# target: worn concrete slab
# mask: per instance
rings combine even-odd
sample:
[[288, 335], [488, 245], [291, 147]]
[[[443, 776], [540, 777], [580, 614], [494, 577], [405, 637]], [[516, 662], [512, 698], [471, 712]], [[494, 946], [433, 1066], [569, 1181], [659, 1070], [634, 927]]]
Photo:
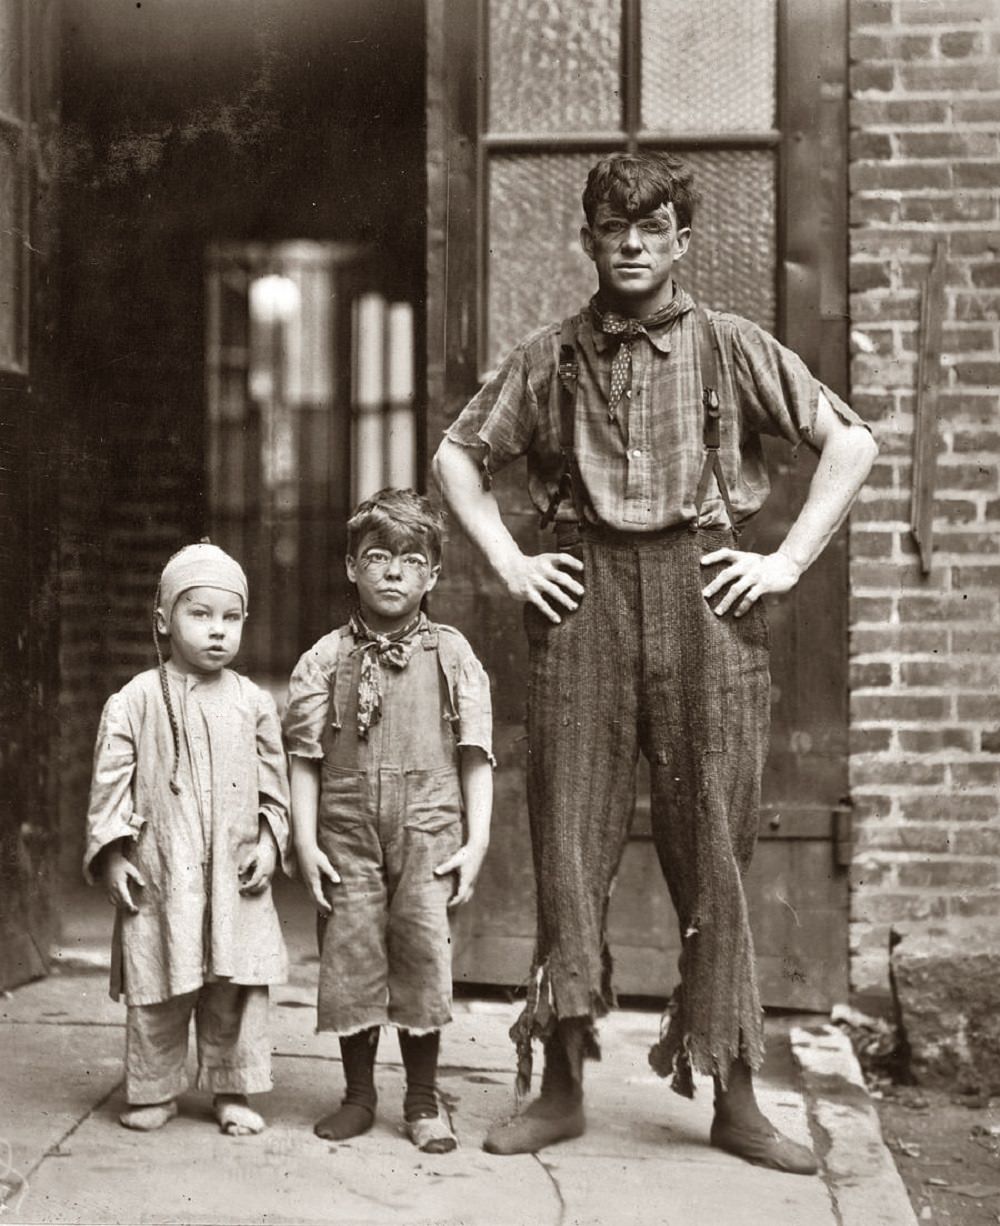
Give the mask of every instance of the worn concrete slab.
[[884, 1143], [878, 1116], [866, 1092], [863, 1077], [848, 1037], [831, 1025], [792, 1028], [790, 1039], [817, 1129], [821, 1134], [825, 1176], [844, 1226], [916, 1226], [916, 1218], [902, 1180]]
[[709, 1226], [777, 1226], [828, 1226], [835, 1222], [828, 1191], [820, 1178], [798, 1178], [753, 1168], [741, 1163], [722, 1161], [724, 1154], [713, 1161], [693, 1163], [680, 1156], [671, 1160], [577, 1157], [568, 1148], [544, 1154], [543, 1162], [559, 1189], [563, 1205], [563, 1222], [579, 1226], [616, 1226], [620, 1223], [635, 1223], [644, 1226]]
[[[206, 1095], [188, 1094], [181, 1101], [181, 1116], [156, 1135], [131, 1134], [116, 1123], [121, 1100], [117, 1094], [87, 1118], [62, 1147], [59, 1161], [48, 1161], [39, 1169], [16, 1221], [25, 1223], [290, 1222], [400, 1224], [487, 1222], [515, 1226], [527, 1221], [558, 1223], [559, 1198], [542, 1166], [533, 1159], [516, 1160], [518, 1171], [479, 1150], [482, 1133], [495, 1110], [489, 1087], [475, 1086], [468, 1102], [454, 1078], [443, 1079], [442, 1091], [456, 1102], [456, 1120], [464, 1145], [453, 1155], [427, 1156], [415, 1150], [401, 1133], [402, 1072], [392, 1065], [379, 1069], [380, 1120], [370, 1134], [337, 1146], [313, 1137], [311, 1123], [340, 1097], [340, 1071], [313, 1059], [277, 1057], [275, 1072], [279, 1090], [256, 1101], [268, 1114], [270, 1128], [260, 1138], [223, 1138], [211, 1121]], [[536, 1207], [530, 1220], [523, 1215], [526, 1200]]]
[[0, 1048], [3, 1054], [0, 1105], [0, 1202], [16, 1207], [23, 1198], [24, 1182], [32, 1183], [35, 1169], [47, 1155], [59, 1154], [61, 1142], [109, 1097], [121, 1079], [122, 1032], [115, 1027], [50, 1024], [21, 1025], [0, 1023]]
[[66, 936], [63, 971], [0, 1000], [0, 1201], [3, 1197], [3, 1142], [12, 1141], [11, 1161], [30, 1178], [26, 1196], [7, 1196], [6, 1221], [30, 1223], [326, 1223], [362, 1226], [616, 1226], [620, 1222], [654, 1226], [913, 1226], [913, 1217], [845, 1038], [820, 1026], [793, 1030], [771, 1021], [768, 1062], [757, 1082], [762, 1105], [778, 1126], [800, 1141], [817, 1143], [825, 1161], [822, 1178], [790, 1177], [752, 1167], [710, 1148], [711, 1082], [700, 1077], [694, 1103], [678, 1098], [648, 1067], [646, 1054], [659, 1026], [656, 1012], [616, 1011], [600, 1025], [604, 1060], [587, 1068], [588, 1131], [583, 1137], [533, 1156], [498, 1158], [479, 1148], [490, 1124], [512, 1112], [514, 1059], [507, 1032], [520, 1006], [493, 1000], [460, 999], [442, 1047], [441, 1093], [453, 1111], [461, 1148], [450, 1156], [419, 1155], [401, 1133], [403, 1077], [394, 1035], [384, 1034], [379, 1052], [379, 1120], [369, 1135], [333, 1146], [314, 1137], [311, 1124], [342, 1097], [342, 1074], [335, 1038], [313, 1033], [316, 964], [302, 900], [291, 910], [292, 983], [272, 991], [276, 1091], [259, 1099], [270, 1126], [260, 1138], [224, 1138], [216, 1131], [205, 1095], [185, 1095], [181, 1117], [153, 1136], [130, 1133], [118, 1125], [124, 1009], [106, 996], [106, 971], [98, 970], [109, 918], [92, 904]]

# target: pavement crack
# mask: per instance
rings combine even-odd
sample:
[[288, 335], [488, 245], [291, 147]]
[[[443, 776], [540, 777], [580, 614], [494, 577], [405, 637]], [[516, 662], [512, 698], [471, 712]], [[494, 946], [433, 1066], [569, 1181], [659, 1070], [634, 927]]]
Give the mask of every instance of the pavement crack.
[[46, 1159], [55, 1156], [65, 1143], [115, 1095], [124, 1085], [124, 1080], [119, 1080], [63, 1134], [41, 1154], [39, 1158], [29, 1167], [24, 1176], [24, 1183], [26, 1190], [30, 1180]]
[[536, 1153], [531, 1155], [545, 1174], [551, 1184], [557, 1200], [558, 1210], [557, 1226], [565, 1226], [567, 1210], [567, 1206], [555, 1171]]

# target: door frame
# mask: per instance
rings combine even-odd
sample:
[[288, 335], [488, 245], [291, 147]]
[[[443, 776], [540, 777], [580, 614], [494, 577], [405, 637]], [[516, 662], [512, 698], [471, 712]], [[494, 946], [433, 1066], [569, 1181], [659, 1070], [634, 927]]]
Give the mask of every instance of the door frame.
[[[681, 151], [741, 148], [774, 149], [777, 158], [775, 282], [778, 338], [801, 355], [816, 375], [842, 397], [848, 392], [847, 0], [777, 0], [777, 89], [775, 129], [753, 133], [672, 135], [640, 128], [637, 89], [625, 97], [622, 134], [490, 134], [483, 129], [487, 83], [486, 0], [428, 0], [428, 453], [479, 385], [483, 351], [486, 236], [483, 184], [486, 158], [494, 152], [568, 151], [665, 146]], [[818, 876], [830, 879], [826, 909], [835, 904], [844, 925], [820, 955], [829, 964], [822, 987], [791, 988], [796, 1007], [818, 1008], [846, 996], [848, 883], [843, 869], [851, 858], [848, 790], [847, 585], [846, 530], [842, 528], [790, 601], [777, 608], [785, 650], [794, 654], [796, 685], [781, 701], [805, 712], [819, 690], [824, 707], [824, 735], [812, 751], [818, 786], [807, 779], [809, 752], [793, 742], [772, 753], [768, 779], [777, 794], [764, 796], [758, 873], [781, 854], [786, 875], [796, 873], [799, 855], [818, 854]], [[525, 938], [496, 932], [484, 914], [479, 922], [464, 916], [456, 941], [456, 976], [483, 979], [484, 954], [505, 967], [524, 961]], [[483, 638], [483, 600], [502, 594], [476, 552], [457, 542], [463, 564], [459, 580], [444, 580], [443, 592], [477, 647]], [[641, 61], [640, 0], [622, 0], [622, 69], [634, 74]], [[809, 463], [784, 471], [776, 501], [801, 502], [813, 467]], [[823, 635], [810, 634], [809, 610], [823, 610]], [[498, 953], [503, 941], [523, 946], [515, 959]], [[776, 976], [789, 981], [788, 959], [776, 958]], [[765, 528], [750, 547], [774, 548]], [[499, 778], [501, 794], [517, 795], [517, 788]], [[511, 982], [509, 970], [498, 970], [496, 981]], [[501, 673], [498, 689], [514, 679]], [[635, 833], [643, 839], [641, 811]]]

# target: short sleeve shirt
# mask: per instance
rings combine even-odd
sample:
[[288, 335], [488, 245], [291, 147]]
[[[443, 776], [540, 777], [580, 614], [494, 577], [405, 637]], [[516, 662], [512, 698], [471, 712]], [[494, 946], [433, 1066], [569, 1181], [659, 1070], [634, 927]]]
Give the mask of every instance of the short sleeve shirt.
[[[582, 479], [599, 522], [620, 531], [653, 531], [697, 519], [695, 499], [704, 458], [698, 326], [693, 302], [680, 288], [680, 312], [663, 327], [640, 333], [632, 346], [632, 390], [612, 409], [609, 403], [611, 364], [619, 341], [597, 329], [590, 306], [572, 317], [579, 371], [576, 401], [575, 449]], [[717, 339], [719, 395], [722, 409], [720, 456], [737, 523], [750, 519], [766, 501], [770, 488], [761, 435], [785, 438], [791, 444], [812, 443], [820, 390], [839, 417], [852, 424], [865, 424], [838, 396], [814, 378], [800, 358], [757, 325], [735, 314], [707, 311]], [[522, 456], [527, 456], [530, 498], [541, 512], [546, 509], [560, 478], [558, 355], [561, 325], [553, 324], [531, 334], [513, 350], [445, 434], [453, 442], [481, 450], [488, 475]], [[728, 515], [714, 479], [699, 516], [703, 526], [726, 525]], [[564, 502], [559, 517], [574, 518], [573, 508]]]
[[[331, 685], [342, 651], [346, 657], [354, 642], [336, 631], [323, 637], [300, 657], [290, 678], [287, 703], [282, 723], [286, 751], [293, 756], [315, 759], [323, 758], [325, 733], [334, 716], [331, 710]], [[473, 747], [481, 749], [490, 762], [494, 763], [492, 744], [492, 710], [488, 676], [465, 637], [451, 627], [425, 623], [438, 632], [439, 642], [447, 638], [447, 650], [456, 665], [453, 681], [453, 698], [455, 709], [455, 741], [458, 748]], [[392, 703], [394, 672], [388, 669], [385, 679], [386, 684], [385, 703]], [[346, 659], [341, 662], [350, 668], [353, 661]]]

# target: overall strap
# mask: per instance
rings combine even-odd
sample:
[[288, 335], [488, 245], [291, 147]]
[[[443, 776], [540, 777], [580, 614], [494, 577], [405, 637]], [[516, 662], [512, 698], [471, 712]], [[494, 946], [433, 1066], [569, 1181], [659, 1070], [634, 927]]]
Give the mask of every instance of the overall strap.
[[702, 388], [704, 461], [695, 499], [696, 516], [691, 528], [697, 528], [701, 513], [701, 508], [707, 494], [710, 480], [714, 476], [726, 509], [731, 527], [735, 535], [739, 535], [719, 454], [721, 441], [721, 412], [718, 386], [717, 337], [702, 306], [696, 303], [695, 308], [698, 331], [699, 365]]
[[561, 327], [559, 358], [557, 373], [559, 384], [559, 437], [562, 467], [557, 487], [541, 517], [540, 526], [544, 529], [551, 525], [562, 502], [571, 501], [579, 523], [585, 521], [585, 510], [591, 505], [580, 472], [575, 449], [576, 400], [579, 371], [575, 334], [575, 316], [563, 320]]

